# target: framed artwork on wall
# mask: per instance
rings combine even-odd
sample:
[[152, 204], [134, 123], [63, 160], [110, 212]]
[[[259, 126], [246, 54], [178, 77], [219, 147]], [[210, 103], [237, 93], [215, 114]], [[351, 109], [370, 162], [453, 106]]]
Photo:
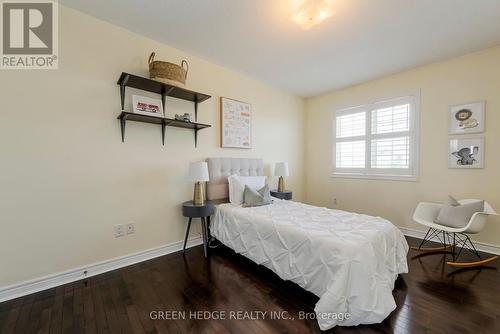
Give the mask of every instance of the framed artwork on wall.
[[132, 112], [134, 113], [151, 116], [160, 117], [164, 117], [163, 112], [163, 107], [161, 99], [155, 99], [147, 97], [136, 95], [132, 95], [132, 101], [133, 105], [132, 108]]
[[467, 169], [474, 168], [484, 168], [484, 138], [480, 137], [475, 138], [455, 138], [449, 140], [448, 165], [449, 168]]
[[252, 109], [251, 104], [237, 100], [221, 97], [220, 104], [221, 102], [221, 146], [227, 148], [244, 148], [251, 149], [252, 120]]
[[449, 110], [449, 133], [453, 135], [459, 134], [480, 133], [484, 132], [485, 126], [485, 102], [483, 101], [451, 106]]

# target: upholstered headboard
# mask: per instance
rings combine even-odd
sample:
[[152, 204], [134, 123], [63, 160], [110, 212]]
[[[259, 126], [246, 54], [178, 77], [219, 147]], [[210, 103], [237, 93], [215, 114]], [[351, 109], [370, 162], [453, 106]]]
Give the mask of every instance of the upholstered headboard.
[[264, 174], [263, 159], [235, 158], [208, 158], [207, 160], [210, 180], [207, 184], [207, 199], [210, 200], [226, 199], [229, 197], [228, 186], [228, 176], [235, 174], [245, 176], [263, 176]]

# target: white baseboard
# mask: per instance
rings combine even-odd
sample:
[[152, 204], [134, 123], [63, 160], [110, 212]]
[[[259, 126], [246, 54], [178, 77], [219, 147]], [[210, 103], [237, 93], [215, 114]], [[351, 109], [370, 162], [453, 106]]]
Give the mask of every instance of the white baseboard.
[[[488, 243], [472, 240], [476, 249], [479, 251], [497, 255], [500, 255], [500, 246]], [[423, 231], [415, 229], [409, 228], [401, 227], [397, 227], [402, 231], [404, 235], [422, 239], [425, 237], [426, 231]], [[440, 241], [436, 238], [434, 238], [430, 240], [438, 242]]]
[[[135, 253], [100, 262], [58, 273], [13, 285], [4, 287], [0, 287], [0, 302], [9, 300], [48, 289], [100, 274], [141, 262], [161, 256], [182, 250], [183, 241], [179, 241], [174, 243]], [[197, 237], [192, 239], [188, 240], [186, 248], [193, 247], [202, 244], [202, 239]]]

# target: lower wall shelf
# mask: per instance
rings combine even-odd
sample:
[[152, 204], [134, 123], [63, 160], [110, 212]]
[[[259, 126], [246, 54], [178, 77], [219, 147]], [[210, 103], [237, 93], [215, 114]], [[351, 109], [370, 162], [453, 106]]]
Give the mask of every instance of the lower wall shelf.
[[195, 147], [197, 147], [197, 137], [198, 131], [207, 128], [211, 127], [211, 125], [193, 122], [187, 122], [175, 120], [175, 119], [159, 117], [145, 115], [122, 111], [118, 117], [120, 121], [121, 126], [121, 130], [122, 142], [124, 142], [125, 134], [126, 122], [129, 121], [141, 122], [146, 123], [157, 124], [161, 126], [162, 134], [162, 144], [165, 145], [165, 139], [166, 127], [173, 127], [184, 128], [194, 130]]

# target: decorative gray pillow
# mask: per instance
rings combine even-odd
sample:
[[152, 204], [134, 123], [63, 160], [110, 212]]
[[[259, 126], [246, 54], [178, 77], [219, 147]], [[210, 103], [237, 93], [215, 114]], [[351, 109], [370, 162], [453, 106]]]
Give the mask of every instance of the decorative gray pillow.
[[269, 187], [267, 184], [259, 190], [255, 190], [245, 185], [243, 196], [243, 202], [242, 207], [252, 207], [266, 205], [271, 204], [271, 197]]
[[479, 201], [466, 204], [461, 204], [452, 197], [450, 195], [449, 199], [449, 203], [443, 205], [435, 221], [436, 223], [447, 226], [455, 228], [462, 228], [468, 224], [473, 214], [477, 212], [483, 212], [484, 208], [484, 201]]

